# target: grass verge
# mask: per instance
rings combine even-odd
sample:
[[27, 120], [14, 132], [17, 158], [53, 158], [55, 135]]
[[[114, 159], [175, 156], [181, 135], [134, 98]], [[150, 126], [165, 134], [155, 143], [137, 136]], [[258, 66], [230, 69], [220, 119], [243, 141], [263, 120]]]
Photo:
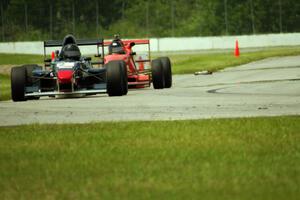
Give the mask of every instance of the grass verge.
[[142, 122], [104, 123], [77, 125], [36, 125], [0, 128], [0, 199], [200, 199], [286, 199], [298, 199], [300, 195], [300, 148], [299, 144], [300, 116], [293, 117], [220, 119], [192, 121]]
[[7, 100], [11, 99], [11, 92], [10, 79], [9, 75], [0, 74], [0, 101]]
[[17, 65], [30, 64], [43, 63], [43, 58], [45, 58], [41, 55], [22, 54], [6, 54], [0, 53], [0, 65]]
[[239, 58], [234, 57], [233, 53], [213, 53], [203, 54], [171, 55], [170, 57], [173, 64], [172, 69], [174, 74], [182, 74], [193, 73], [199, 71], [205, 70], [216, 71], [229, 67], [237, 66], [255, 61], [261, 60], [270, 57], [278, 57], [296, 55], [300, 55], [300, 47], [284, 47], [280, 48], [276, 48], [266, 49], [258, 51], [252, 52], [242, 52]]

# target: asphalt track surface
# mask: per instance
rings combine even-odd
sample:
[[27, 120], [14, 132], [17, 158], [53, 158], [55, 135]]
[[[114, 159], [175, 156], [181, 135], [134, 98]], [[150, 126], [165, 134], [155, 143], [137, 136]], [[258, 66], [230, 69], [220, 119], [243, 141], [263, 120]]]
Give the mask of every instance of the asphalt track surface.
[[42, 124], [49, 123], [82, 123], [108, 121], [156, 120], [176, 120], [218, 118], [293, 115], [300, 115], [300, 56], [292, 57], [272, 58], [225, 70], [211, 75], [173, 75], [173, 86], [171, 89], [155, 90], [152, 87], [138, 90], [130, 90], [127, 96], [117, 97], [109, 97], [106, 95], [100, 95], [82, 98], [63, 99], [43, 98], [39, 100], [15, 103], [11, 101], [0, 102], [0, 126], [16, 125], [38, 123]]

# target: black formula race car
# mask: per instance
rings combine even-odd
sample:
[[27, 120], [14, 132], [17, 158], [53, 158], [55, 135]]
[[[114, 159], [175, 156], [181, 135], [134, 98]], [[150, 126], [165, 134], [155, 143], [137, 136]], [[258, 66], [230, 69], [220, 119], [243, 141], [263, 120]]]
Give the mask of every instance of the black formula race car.
[[[77, 40], [71, 35], [67, 35], [63, 41], [45, 41], [44, 44], [44, 67], [36, 65], [25, 65], [12, 68], [11, 73], [11, 91], [13, 101], [24, 101], [32, 99], [39, 99], [39, 97], [44, 96], [56, 97], [63, 96], [63, 97], [76, 96], [93, 95], [101, 93], [108, 93], [109, 96], [119, 96], [126, 95], [128, 91], [127, 71], [123, 62], [124, 61], [112, 61], [104, 65], [104, 62], [99, 51], [99, 47], [103, 56], [104, 54], [103, 40]], [[86, 57], [82, 56], [78, 46], [85, 46], [88, 45], [95, 45], [97, 48], [97, 53], [95, 56], [101, 58], [96, 62], [92, 62], [90, 57]], [[57, 50], [53, 52], [51, 58], [46, 59], [46, 47], [61, 47], [61, 51]]]

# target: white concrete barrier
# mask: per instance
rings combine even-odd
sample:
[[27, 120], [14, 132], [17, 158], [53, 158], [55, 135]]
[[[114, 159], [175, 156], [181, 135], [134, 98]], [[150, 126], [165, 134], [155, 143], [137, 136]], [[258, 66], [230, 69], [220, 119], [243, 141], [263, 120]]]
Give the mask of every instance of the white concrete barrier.
[[[235, 41], [238, 40], [239, 42], [240, 48], [258, 48], [263, 47], [286, 46], [293, 46], [300, 45], [300, 33], [290, 33], [288, 34], [277, 34], [257, 35], [235, 36], [206, 37], [194, 37], [172, 38], [154, 38], [150, 39], [151, 51], [155, 52], [176, 51], [187, 51], [208, 50], [212, 50], [233, 49], [235, 46]], [[43, 46], [43, 42], [9, 42], [7, 43], [0, 43], [0, 53], [9, 53], [32, 54], [44, 54]], [[82, 47], [81, 50], [83, 54], [96, 54], [96, 47]], [[136, 51], [142, 51], [146, 48], [140, 47], [136, 47]], [[48, 53], [55, 49], [53, 48], [47, 51]]]
[[290, 34], [279, 34], [257, 35], [235, 36], [211, 37], [201, 37], [179, 38], [167, 38], [155, 39], [151, 40], [152, 51], [175, 51], [198, 50], [213, 50], [220, 49], [218, 50], [227, 49], [231, 49], [235, 48], [235, 41], [238, 40], [239, 42], [240, 48], [258, 48], [263, 47], [286, 46], [293, 46], [300, 45], [300, 33], [292, 33]]
[[43, 42], [9, 42], [7, 43], [0, 43], [0, 53], [12, 53], [29, 54], [43, 54]]

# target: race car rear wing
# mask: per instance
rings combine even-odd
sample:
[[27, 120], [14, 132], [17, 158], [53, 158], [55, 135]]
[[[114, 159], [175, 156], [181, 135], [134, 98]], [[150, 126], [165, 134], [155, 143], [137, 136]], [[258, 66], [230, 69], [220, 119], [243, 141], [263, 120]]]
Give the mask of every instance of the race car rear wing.
[[[93, 45], [102, 46], [103, 44], [103, 39], [93, 39], [95, 40], [87, 39], [78, 39], [80, 40], [76, 40], [76, 44], [79, 46], [86, 46]], [[52, 40], [48, 41], [44, 41], [44, 47], [58, 47], [63, 45], [63, 40]]]
[[[121, 40], [124, 44], [125, 45], [126, 45], [133, 42], [137, 45], [148, 44], [150, 44], [150, 40], [148, 39], [133, 39], [131, 40]], [[113, 41], [104, 41], [104, 46], [109, 46], [112, 42]]]
[[[99, 47], [103, 47], [102, 48], [101, 52], [103, 56], [104, 54], [104, 43], [103, 39], [79, 39], [75, 41], [78, 46], [89, 46], [96, 45], [97, 47], [97, 56], [100, 57]], [[50, 40], [48, 41], [44, 41], [44, 57], [46, 57], [46, 48], [49, 47], [62, 47], [63, 45], [63, 40]]]
[[141, 44], [139, 45], [146, 44], [150, 44], [150, 40], [148, 39], [135, 39], [133, 40], [124, 40], [123, 42], [125, 45], [133, 42], [137, 45], [138, 45]]
[[[148, 39], [132, 39], [128, 40], [120, 40], [122, 41], [124, 45], [129, 45], [127, 44], [134, 43], [136, 45], [148, 45], [148, 58], [150, 59], [143, 60], [145, 59], [141, 60], [137, 60], [134, 62], [142, 62], [140, 63], [145, 62], [149, 62], [151, 61], [150, 48], [150, 40]], [[103, 42], [104, 46], [108, 46], [111, 45], [112, 41], [111, 40], [109, 41], [105, 41]]]

